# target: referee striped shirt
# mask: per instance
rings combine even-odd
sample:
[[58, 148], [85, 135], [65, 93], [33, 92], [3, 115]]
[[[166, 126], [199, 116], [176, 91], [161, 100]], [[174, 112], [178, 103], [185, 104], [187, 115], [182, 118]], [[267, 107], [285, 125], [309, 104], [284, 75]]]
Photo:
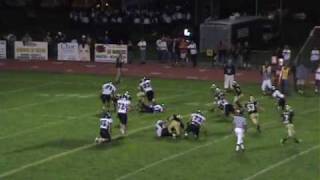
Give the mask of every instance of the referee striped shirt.
[[235, 128], [238, 128], [245, 129], [245, 127], [247, 123], [246, 124], [246, 119], [244, 117], [238, 116], [234, 116], [234, 118], [233, 123]]

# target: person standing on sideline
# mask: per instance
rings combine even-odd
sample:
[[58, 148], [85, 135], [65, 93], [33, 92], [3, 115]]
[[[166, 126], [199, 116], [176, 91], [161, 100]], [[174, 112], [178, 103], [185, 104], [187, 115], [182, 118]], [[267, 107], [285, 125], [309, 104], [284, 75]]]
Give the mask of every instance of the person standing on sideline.
[[264, 95], [268, 94], [268, 91], [269, 93], [272, 87], [272, 68], [268, 61], [267, 62], [266, 60], [265, 65], [262, 66], [262, 73], [261, 71], [262, 77], [262, 83], [261, 88], [263, 92]]
[[191, 60], [194, 68], [195, 67], [197, 66], [197, 45], [192, 39], [189, 45], [188, 44], [188, 48], [190, 51]]
[[245, 150], [244, 143], [244, 139], [245, 133], [247, 130], [247, 124], [246, 119], [242, 114], [240, 110], [236, 110], [233, 118], [233, 122], [234, 132], [236, 136], [237, 140], [236, 145], [236, 152], [240, 151], [240, 148], [243, 152]]
[[232, 63], [232, 60], [229, 60], [227, 64], [227, 65], [224, 66], [224, 89], [227, 90], [231, 90], [232, 88], [232, 82], [234, 81], [235, 71], [235, 67]]
[[319, 63], [317, 70], [316, 68], [315, 77], [315, 93], [319, 93], [320, 91], [320, 65]]
[[311, 52], [310, 61], [311, 59], [312, 67], [312, 71], [315, 71], [317, 68], [317, 64], [319, 63], [320, 57], [320, 51], [319, 49], [314, 47]]
[[138, 42], [137, 46], [139, 47], [140, 53], [140, 64], [145, 64], [146, 62], [145, 63], [146, 55], [146, 50], [147, 44], [145, 40], [143, 39], [145, 38], [140, 38], [142, 39]]
[[302, 64], [300, 64], [296, 69], [296, 77], [297, 83], [296, 81], [297, 87], [297, 89], [298, 93], [303, 94], [304, 92], [305, 81], [308, 79], [308, 69]]
[[288, 45], [285, 45], [284, 50], [283, 48], [282, 54], [284, 62], [288, 64], [291, 58], [291, 50], [290, 50]]
[[282, 68], [280, 72], [279, 83], [281, 88], [281, 92], [282, 92], [287, 95], [288, 95], [289, 91], [289, 78], [290, 68], [288, 64], [287, 64], [283, 67]]
[[121, 80], [122, 70], [123, 63], [124, 61], [121, 53], [120, 53], [116, 60], [116, 73], [115, 84], [119, 84]]

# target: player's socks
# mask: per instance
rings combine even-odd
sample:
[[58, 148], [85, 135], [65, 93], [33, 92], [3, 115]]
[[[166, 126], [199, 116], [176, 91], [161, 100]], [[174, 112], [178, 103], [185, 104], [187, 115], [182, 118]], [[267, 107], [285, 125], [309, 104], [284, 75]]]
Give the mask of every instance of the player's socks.
[[257, 126], [257, 130], [260, 134], [261, 133], [261, 129], [259, 123]]
[[238, 143], [236, 146], [236, 149], [234, 150], [239, 151], [240, 149], [240, 145]]
[[301, 141], [296, 138], [294, 138], [294, 142], [297, 143], [301, 143], [299, 142]]
[[240, 146], [243, 151], [245, 148], [243, 143], [241, 143]]

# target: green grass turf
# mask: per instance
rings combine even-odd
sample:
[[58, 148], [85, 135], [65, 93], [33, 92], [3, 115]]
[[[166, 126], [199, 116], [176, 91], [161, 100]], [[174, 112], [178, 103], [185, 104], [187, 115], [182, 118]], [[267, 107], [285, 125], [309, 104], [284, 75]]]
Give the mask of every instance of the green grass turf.
[[[156, 120], [165, 118], [174, 113], [180, 113], [187, 119], [188, 114], [199, 109], [205, 111], [211, 108], [206, 105], [212, 101], [209, 88], [212, 82], [204, 81], [151, 79], [159, 102], [167, 104], [168, 112], [161, 114], [141, 114], [134, 111], [129, 113], [129, 136], [124, 138], [116, 139], [112, 143], [104, 145], [92, 145], [94, 138], [98, 135], [99, 127], [99, 120], [97, 116], [101, 108], [99, 97], [101, 84], [111, 78], [102, 76], [22, 72], [0, 72], [0, 175], [1, 179], [44, 179], [48, 180], [65, 179], [117, 179], [121, 177], [128, 179], [161, 179], [165, 180], [170, 179], [192, 180], [197, 179], [244, 179], [274, 165], [320, 144], [319, 126], [320, 114], [320, 99], [314, 95], [311, 90], [303, 96], [293, 94], [288, 100], [295, 110], [296, 116], [294, 120], [298, 137], [304, 141], [300, 144], [295, 144], [291, 141], [283, 146], [278, 142], [285, 134], [285, 130], [280, 121], [279, 112], [275, 109], [274, 101], [269, 97], [261, 97], [258, 84], [241, 84], [247, 100], [249, 94], [255, 94], [264, 110], [260, 115], [260, 121], [262, 125], [262, 134], [257, 134], [251, 122], [248, 121], [250, 129], [246, 135], [245, 142], [247, 149], [244, 153], [234, 153], [235, 139], [231, 131], [231, 120], [225, 118], [218, 112], [206, 112], [208, 136], [202, 134], [198, 141], [191, 139], [156, 139], [153, 125]], [[270, 170], [254, 178], [256, 179], [320, 179], [319, 147]], [[120, 86], [120, 93], [129, 90], [134, 98], [137, 90], [138, 78], [125, 77]], [[119, 121], [113, 113], [114, 121], [113, 136], [117, 136], [119, 131], [116, 127]], [[12, 172], [9, 176], [1, 177], [8, 172]], [[88, 147], [78, 150], [72, 151], [82, 146]], [[229, 99], [234, 98], [229, 94]]]

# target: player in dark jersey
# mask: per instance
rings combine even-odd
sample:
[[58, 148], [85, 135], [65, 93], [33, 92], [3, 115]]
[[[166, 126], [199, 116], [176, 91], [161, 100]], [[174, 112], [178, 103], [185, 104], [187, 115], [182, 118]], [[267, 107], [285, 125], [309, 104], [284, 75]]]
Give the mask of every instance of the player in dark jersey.
[[260, 125], [258, 119], [259, 116], [258, 111], [258, 103], [252, 95], [250, 95], [249, 100], [245, 105], [246, 108], [250, 118], [253, 124], [255, 125], [258, 132], [261, 133], [261, 130]]
[[233, 89], [235, 94], [234, 99], [234, 104], [238, 106], [236, 107], [240, 109], [242, 108], [241, 101], [242, 100], [240, 100], [243, 95], [240, 85], [235, 81], [233, 81], [232, 84]]
[[287, 130], [287, 136], [281, 139], [281, 144], [283, 144], [289, 139], [293, 139], [295, 143], [300, 143], [300, 140], [297, 139], [295, 133], [296, 135], [293, 123], [294, 112], [292, 108], [288, 105], [286, 105], [284, 110], [281, 115], [282, 119], [282, 122], [285, 126]]

